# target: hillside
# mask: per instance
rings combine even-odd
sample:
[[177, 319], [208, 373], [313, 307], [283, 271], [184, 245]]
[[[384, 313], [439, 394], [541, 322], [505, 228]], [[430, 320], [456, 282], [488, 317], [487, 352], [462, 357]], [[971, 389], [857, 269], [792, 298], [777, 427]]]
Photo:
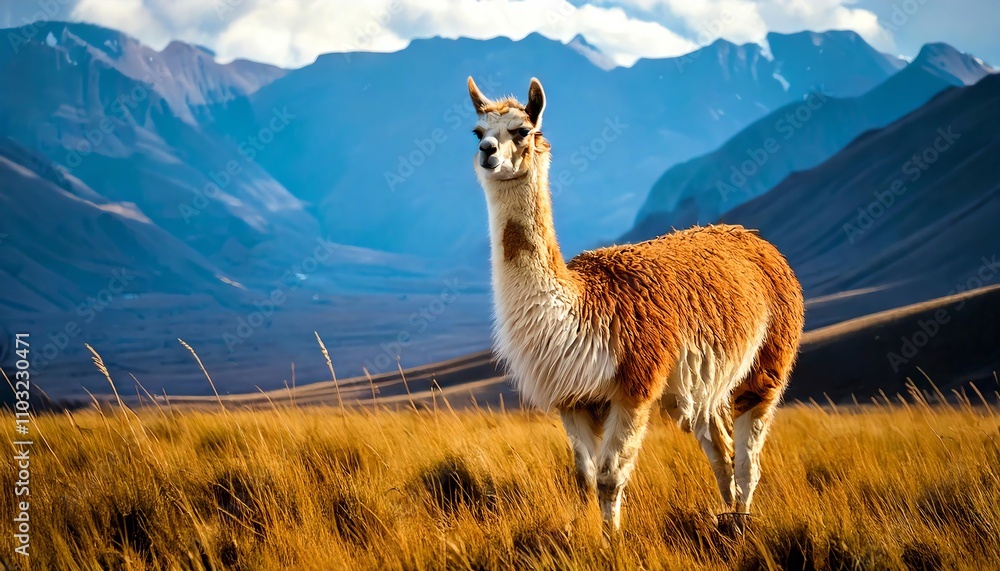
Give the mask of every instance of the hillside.
[[[190, 107], [198, 101], [228, 100], [265, 81], [262, 77], [235, 75], [234, 67], [198, 65], [207, 55], [194, 49], [182, 52], [174, 45], [153, 57], [152, 50], [119, 33], [87, 24], [46, 23], [34, 40], [11, 50], [0, 51], [0, 74], [21, 79], [0, 84], [0, 135], [44, 157], [88, 186], [105, 203], [131, 203], [142, 216], [240, 280], [268, 279], [299, 259], [321, 233], [318, 224], [304, 211], [300, 202], [236, 146], [204, 131], [196, 122]], [[238, 90], [237, 84], [250, 85]]]
[[772, 189], [793, 172], [808, 170], [828, 159], [864, 132], [885, 126], [916, 109], [940, 92], [950, 87], [972, 85], [993, 71], [973, 58], [944, 44], [928, 44], [906, 68], [863, 95], [851, 98], [841, 98], [819, 91], [808, 95], [805, 101], [791, 103], [758, 120], [711, 153], [672, 167], [653, 186], [636, 219], [635, 226], [622, 237], [622, 241], [640, 241], [660, 235], [672, 229], [715, 222], [727, 211]]
[[211, 262], [154, 224], [131, 203], [107, 203], [96, 197], [97, 193], [78, 180], [53, 168], [48, 161], [8, 141], [0, 141], [0, 227], [3, 231], [4, 262], [0, 270], [0, 309], [7, 318], [14, 313], [40, 313], [75, 310], [86, 305], [86, 300], [111, 287], [116, 297], [161, 292], [179, 294], [210, 294], [225, 304], [238, 296], [238, 286]]
[[761, 235], [776, 245], [788, 259], [813, 303], [807, 314], [807, 326], [813, 328], [994, 283], [1000, 280], [996, 259], [1000, 244], [995, 222], [1000, 218], [1000, 187], [994, 172], [1000, 149], [994, 126], [1000, 123], [1000, 75], [990, 75], [973, 86], [947, 90], [916, 111], [881, 130], [869, 132], [814, 169], [792, 175], [768, 193], [742, 205], [722, 216], [724, 221], [761, 229]]
[[891, 397], [896, 394], [908, 394], [907, 383], [911, 382], [933, 400], [937, 399], [937, 389], [949, 400], [955, 397], [954, 390], [978, 403], [980, 399], [967, 383], [974, 383], [981, 392], [992, 400], [994, 391], [1000, 390], [996, 375], [1000, 372], [1000, 348], [995, 341], [1000, 338], [1000, 284], [989, 287], [873, 314], [811, 331], [806, 335], [785, 399], [826, 403], [828, 398], [842, 404], [850, 404], [855, 396], [861, 402], [881, 397], [880, 390]]

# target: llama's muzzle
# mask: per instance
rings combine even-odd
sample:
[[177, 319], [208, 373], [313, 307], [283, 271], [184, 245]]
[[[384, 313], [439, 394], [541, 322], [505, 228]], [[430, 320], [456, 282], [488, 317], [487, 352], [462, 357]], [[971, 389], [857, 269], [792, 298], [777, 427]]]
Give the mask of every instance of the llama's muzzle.
[[480, 152], [480, 163], [484, 168], [493, 169], [497, 168], [501, 162], [499, 157], [497, 156], [498, 142], [495, 137], [490, 136], [483, 138], [479, 146]]

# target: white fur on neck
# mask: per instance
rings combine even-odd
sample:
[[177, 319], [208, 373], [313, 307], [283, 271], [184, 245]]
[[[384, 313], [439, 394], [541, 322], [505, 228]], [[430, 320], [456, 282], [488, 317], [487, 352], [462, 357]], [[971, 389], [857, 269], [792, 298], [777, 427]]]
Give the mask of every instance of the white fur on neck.
[[[599, 324], [596, 331], [591, 323], [580, 323], [581, 296], [577, 285], [559, 278], [549, 265], [545, 236], [536, 231], [534, 210], [537, 206], [533, 197], [538, 188], [525, 188], [547, 183], [547, 167], [519, 179], [504, 182], [479, 179], [486, 192], [490, 223], [493, 292], [495, 319], [494, 334], [496, 350], [507, 366], [523, 399], [544, 411], [579, 403], [607, 401], [612, 395], [616, 361], [610, 345], [610, 323]], [[519, 222], [529, 229], [529, 239], [535, 247], [506, 262], [503, 241], [504, 228], [509, 221]]]

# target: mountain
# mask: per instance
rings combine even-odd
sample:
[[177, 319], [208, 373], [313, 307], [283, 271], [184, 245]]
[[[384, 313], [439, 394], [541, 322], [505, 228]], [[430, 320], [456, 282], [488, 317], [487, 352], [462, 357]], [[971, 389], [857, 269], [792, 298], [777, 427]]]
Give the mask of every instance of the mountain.
[[[855, 96], [886, 80], [898, 69], [899, 61], [879, 53], [850, 31], [807, 35], [808, 43], [774, 35], [770, 54], [754, 44], [739, 46], [721, 40], [683, 57], [639, 61], [630, 68], [605, 69], [608, 62], [580, 37], [567, 45], [533, 34], [517, 42], [502, 37], [490, 40], [440, 39], [416, 40], [399, 53], [326, 54], [307, 67], [292, 71], [242, 99], [212, 111], [216, 131], [235, 141], [245, 140], [265, 126], [277, 108], [296, 116], [291, 125], [256, 155], [260, 164], [304, 204], [336, 242], [442, 258], [464, 253], [480, 257], [485, 249], [485, 206], [469, 163], [476, 149], [470, 130], [473, 120], [464, 80], [472, 74], [487, 95], [523, 94], [532, 75], [542, 79], [548, 99], [544, 128], [554, 147], [552, 173], [556, 222], [565, 251], [574, 252], [619, 234], [629, 227], [649, 187], [668, 166], [714, 148], [763, 115], [802, 97], [818, 84], [838, 95]], [[818, 58], [814, 66], [805, 65], [811, 56]]]
[[905, 66], [905, 62], [899, 58], [881, 53], [870, 46], [857, 34], [851, 31], [835, 31], [821, 32], [804, 31], [790, 34], [769, 33], [766, 37], [769, 48], [776, 58], [776, 73], [792, 85], [809, 86], [815, 91], [819, 91], [834, 97], [850, 97], [865, 93]]
[[471, 72], [490, 94], [523, 88], [533, 74], [545, 79], [550, 101], [545, 127], [556, 149], [553, 170], [556, 215], [565, 250], [572, 253], [627, 229], [649, 185], [669, 165], [714, 147], [765, 113], [804, 96], [817, 82], [837, 93], [858, 93], [890, 77], [900, 62], [876, 51], [850, 31], [772, 36], [769, 54], [754, 44], [739, 46], [721, 40], [680, 58], [641, 60], [630, 68], [610, 67], [610, 60], [579, 36], [567, 45], [533, 34], [522, 40], [417, 40], [400, 53], [329, 54], [303, 69], [290, 71], [246, 61], [219, 64], [208, 49], [175, 41], [157, 52], [125, 34], [93, 25], [42, 22], [35, 37], [0, 56], [0, 70], [27, 83], [0, 87], [0, 134], [41, 152], [112, 202], [132, 202], [147, 217], [203, 255], [245, 279], [286, 266], [316, 237], [357, 247], [448, 260], [483, 257], [485, 208], [466, 160], [476, 150], [463, 131], [472, 120], [463, 81]]
[[[57, 54], [64, 63], [74, 65], [82, 60], [99, 62], [134, 80], [152, 85], [174, 115], [191, 125], [206, 118], [198, 116], [208, 105], [230, 101], [249, 94], [287, 73], [285, 69], [246, 60], [236, 60], [227, 64], [219, 64], [215, 59], [215, 54], [206, 48], [176, 41], [171, 42], [161, 51], [156, 51], [124, 33], [85, 23], [38, 22], [35, 41], [18, 45], [17, 53], [26, 47], [30, 49], [41, 43], [53, 49], [47, 55]], [[29, 57], [23, 59], [28, 62], [32, 61]]]
[[[903, 70], [863, 95], [851, 98], [837, 98], [821, 92], [812, 93], [803, 101], [790, 104], [753, 123], [713, 152], [672, 167], [656, 182], [637, 216], [635, 226], [622, 237], [621, 241], [641, 241], [664, 233], [672, 227], [680, 228], [716, 221], [722, 213], [770, 190], [793, 172], [812, 168], [835, 154], [852, 140], [866, 131], [884, 126], [912, 111], [948, 87], [973, 84], [994, 71], [972, 57], [944, 44], [929, 44], [922, 49], [917, 58]], [[788, 41], [774, 36], [773, 42]]]
[[917, 110], [883, 129], [866, 133], [824, 163], [807, 171], [793, 174], [769, 192], [726, 213], [721, 220], [756, 228], [785, 254], [805, 288], [807, 300], [807, 326], [815, 327], [1000, 282], [1000, 234], [996, 233], [1000, 212], [1000, 186], [994, 170], [1000, 157], [1000, 143], [995, 126], [1000, 124], [1000, 75], [989, 75], [973, 86], [948, 89]]
[[[324, 334], [338, 372], [353, 377], [365, 365], [374, 375], [394, 370], [397, 355], [414, 366], [487, 347], [489, 331], [485, 208], [469, 162], [475, 150], [465, 78], [472, 73], [491, 95], [524, 88], [533, 74], [543, 78], [549, 99], [544, 129], [556, 148], [553, 175], [557, 221], [567, 254], [623, 231], [631, 223], [646, 190], [669, 165], [713, 148], [766, 114], [806, 95], [816, 83], [838, 95], [853, 96], [891, 78], [894, 61], [843, 34], [824, 33], [790, 49], [718, 42], [680, 58], [639, 61], [633, 68], [612, 68], [582, 37], [567, 45], [534, 35], [521, 40], [422, 40], [395, 54], [327, 54], [303, 69], [288, 71], [247, 62], [219, 65], [205, 48], [177, 43], [157, 52], [119, 33], [94, 26], [50, 22], [31, 39], [0, 53], [0, 74], [18, 79], [0, 84], [0, 188], [4, 242], [19, 249], [0, 256], [0, 287], [13, 293], [0, 307], [4, 315], [53, 345], [57, 356], [45, 362], [42, 384], [54, 394], [102, 387], [106, 381], [92, 369], [83, 339], [102, 351], [116, 380], [134, 372], [149, 388], [189, 393], [210, 391], [186, 349], [171, 341], [179, 336], [195, 346], [222, 391], [237, 392], [251, 382], [268, 391], [281, 386], [292, 362], [301, 378], [319, 380], [327, 369], [313, 347], [315, 330]], [[91, 322], [80, 319], [78, 305], [102, 293], [119, 267], [136, 277]], [[838, 53], [859, 72], [804, 62]], [[80, 332], [69, 346], [58, 347], [59, 331], [73, 322]]]
[[253, 73], [239, 75], [240, 65], [207, 67], [203, 51], [172, 46], [157, 54], [125, 35], [85, 24], [44, 23], [34, 40], [0, 53], [0, 74], [20, 80], [0, 84], [0, 135], [40, 153], [99, 195], [96, 202], [131, 203], [143, 216], [214, 263], [243, 279], [272, 275], [299, 259], [321, 233], [318, 225], [301, 203], [236, 145], [207, 132], [195, 121], [194, 102], [209, 99], [218, 103], [246, 92], [236, 86], [262, 79]]
[[239, 286], [209, 261], [154, 224], [130, 203], [112, 204], [87, 200], [98, 194], [70, 175], [64, 174], [45, 159], [7, 140], [0, 142], [0, 226], [5, 234], [0, 240], [4, 261], [0, 271], [0, 288], [4, 293], [0, 307], [8, 317], [12, 312], [47, 312], [75, 309], [88, 299], [100, 297], [101, 293], [111, 291], [114, 296], [147, 294], [151, 291], [180, 294], [207, 293], [222, 301], [235, 296]]

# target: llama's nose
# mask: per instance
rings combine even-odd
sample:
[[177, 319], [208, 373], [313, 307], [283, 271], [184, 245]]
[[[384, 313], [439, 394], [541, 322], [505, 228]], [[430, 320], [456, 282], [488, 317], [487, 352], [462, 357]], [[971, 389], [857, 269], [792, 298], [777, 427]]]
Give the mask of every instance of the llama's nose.
[[498, 148], [498, 143], [495, 137], [489, 136], [491, 137], [486, 137], [480, 142], [479, 149], [487, 156], [494, 154]]

